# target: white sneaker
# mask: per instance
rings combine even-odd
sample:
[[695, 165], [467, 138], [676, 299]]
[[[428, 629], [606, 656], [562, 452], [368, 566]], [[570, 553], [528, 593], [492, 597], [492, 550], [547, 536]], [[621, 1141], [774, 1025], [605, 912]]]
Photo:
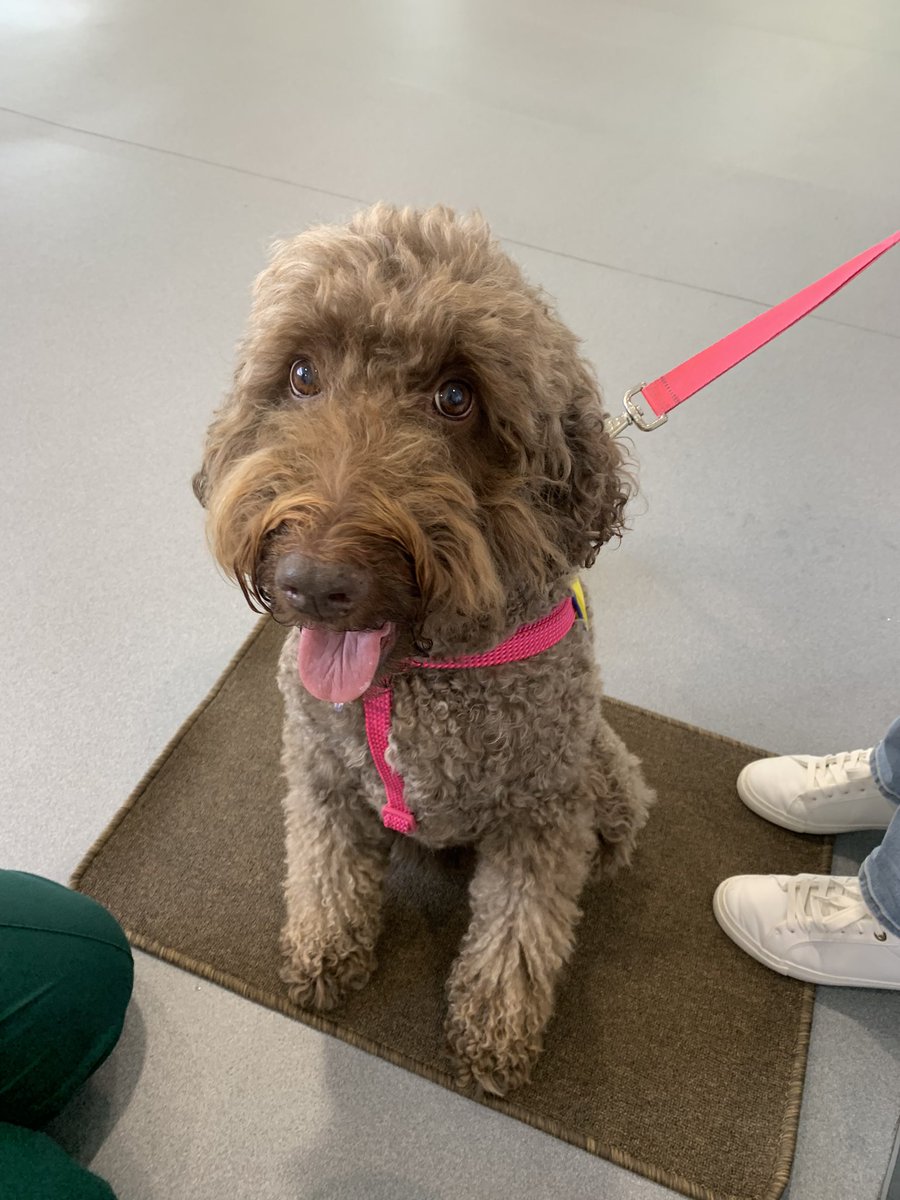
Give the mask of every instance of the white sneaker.
[[900, 939], [878, 924], [864, 903], [857, 878], [819, 875], [777, 876], [742, 875], [726, 879], [716, 890], [712, 906], [718, 923], [733, 941], [750, 955], [781, 974], [813, 983], [900, 990]]
[[819, 834], [833, 834], [857, 830], [886, 829], [898, 807], [882, 796], [874, 782], [869, 764], [871, 750], [855, 751], [824, 757], [788, 756], [757, 760], [747, 765], [738, 776], [737, 790], [744, 803], [761, 817], [796, 832]]

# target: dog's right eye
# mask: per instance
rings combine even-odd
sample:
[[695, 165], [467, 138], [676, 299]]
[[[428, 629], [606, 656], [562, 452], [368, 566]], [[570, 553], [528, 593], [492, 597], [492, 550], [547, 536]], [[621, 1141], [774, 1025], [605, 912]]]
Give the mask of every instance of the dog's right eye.
[[434, 396], [434, 407], [444, 417], [450, 420], [459, 421], [464, 419], [470, 415], [474, 404], [474, 396], [472, 387], [465, 380], [452, 379], [443, 383], [437, 390]]
[[308, 358], [301, 358], [294, 361], [290, 369], [289, 381], [291, 390], [294, 395], [301, 398], [315, 396], [321, 391], [318, 373], [314, 364]]

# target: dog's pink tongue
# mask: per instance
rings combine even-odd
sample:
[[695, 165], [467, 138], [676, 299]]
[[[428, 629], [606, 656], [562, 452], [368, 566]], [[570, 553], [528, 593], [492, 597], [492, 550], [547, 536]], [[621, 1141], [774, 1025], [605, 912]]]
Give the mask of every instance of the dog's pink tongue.
[[383, 643], [390, 636], [391, 626], [387, 624], [378, 630], [337, 632], [322, 629], [306, 628], [301, 629], [298, 656], [298, 668], [301, 681], [308, 691], [318, 699], [333, 703], [349, 702], [362, 696], [372, 684], [381, 656]]

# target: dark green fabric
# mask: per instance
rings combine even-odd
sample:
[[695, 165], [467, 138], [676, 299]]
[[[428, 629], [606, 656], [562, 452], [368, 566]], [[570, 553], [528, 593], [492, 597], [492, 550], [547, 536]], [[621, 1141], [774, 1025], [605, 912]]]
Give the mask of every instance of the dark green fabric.
[[52, 1139], [41, 1133], [7, 1124], [0, 1124], [0, 1200], [115, 1200], [115, 1194], [105, 1181], [73, 1162]]
[[94, 900], [46, 879], [17, 871], [0, 871], [0, 1120], [37, 1128], [55, 1115], [110, 1053], [120, 1034], [133, 983], [133, 958], [123, 931], [114, 918]]

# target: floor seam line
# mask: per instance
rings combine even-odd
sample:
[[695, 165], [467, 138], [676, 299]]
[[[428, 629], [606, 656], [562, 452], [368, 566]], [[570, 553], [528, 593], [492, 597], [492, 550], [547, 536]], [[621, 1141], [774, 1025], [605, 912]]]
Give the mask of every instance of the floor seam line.
[[[0, 112], [79, 135], [195, 163], [216, 169], [362, 205], [372, 204], [372, 200], [214, 160], [101, 132], [83, 128], [0, 105]], [[779, 301], [770, 302], [661, 276], [585, 257], [566, 251], [554, 249], [498, 233], [498, 238], [505, 243], [636, 278], [671, 286], [685, 288], [694, 292], [754, 305], [764, 312]], [[900, 334], [826, 316], [814, 312], [809, 314], [810, 319], [823, 323], [900, 341]]]

